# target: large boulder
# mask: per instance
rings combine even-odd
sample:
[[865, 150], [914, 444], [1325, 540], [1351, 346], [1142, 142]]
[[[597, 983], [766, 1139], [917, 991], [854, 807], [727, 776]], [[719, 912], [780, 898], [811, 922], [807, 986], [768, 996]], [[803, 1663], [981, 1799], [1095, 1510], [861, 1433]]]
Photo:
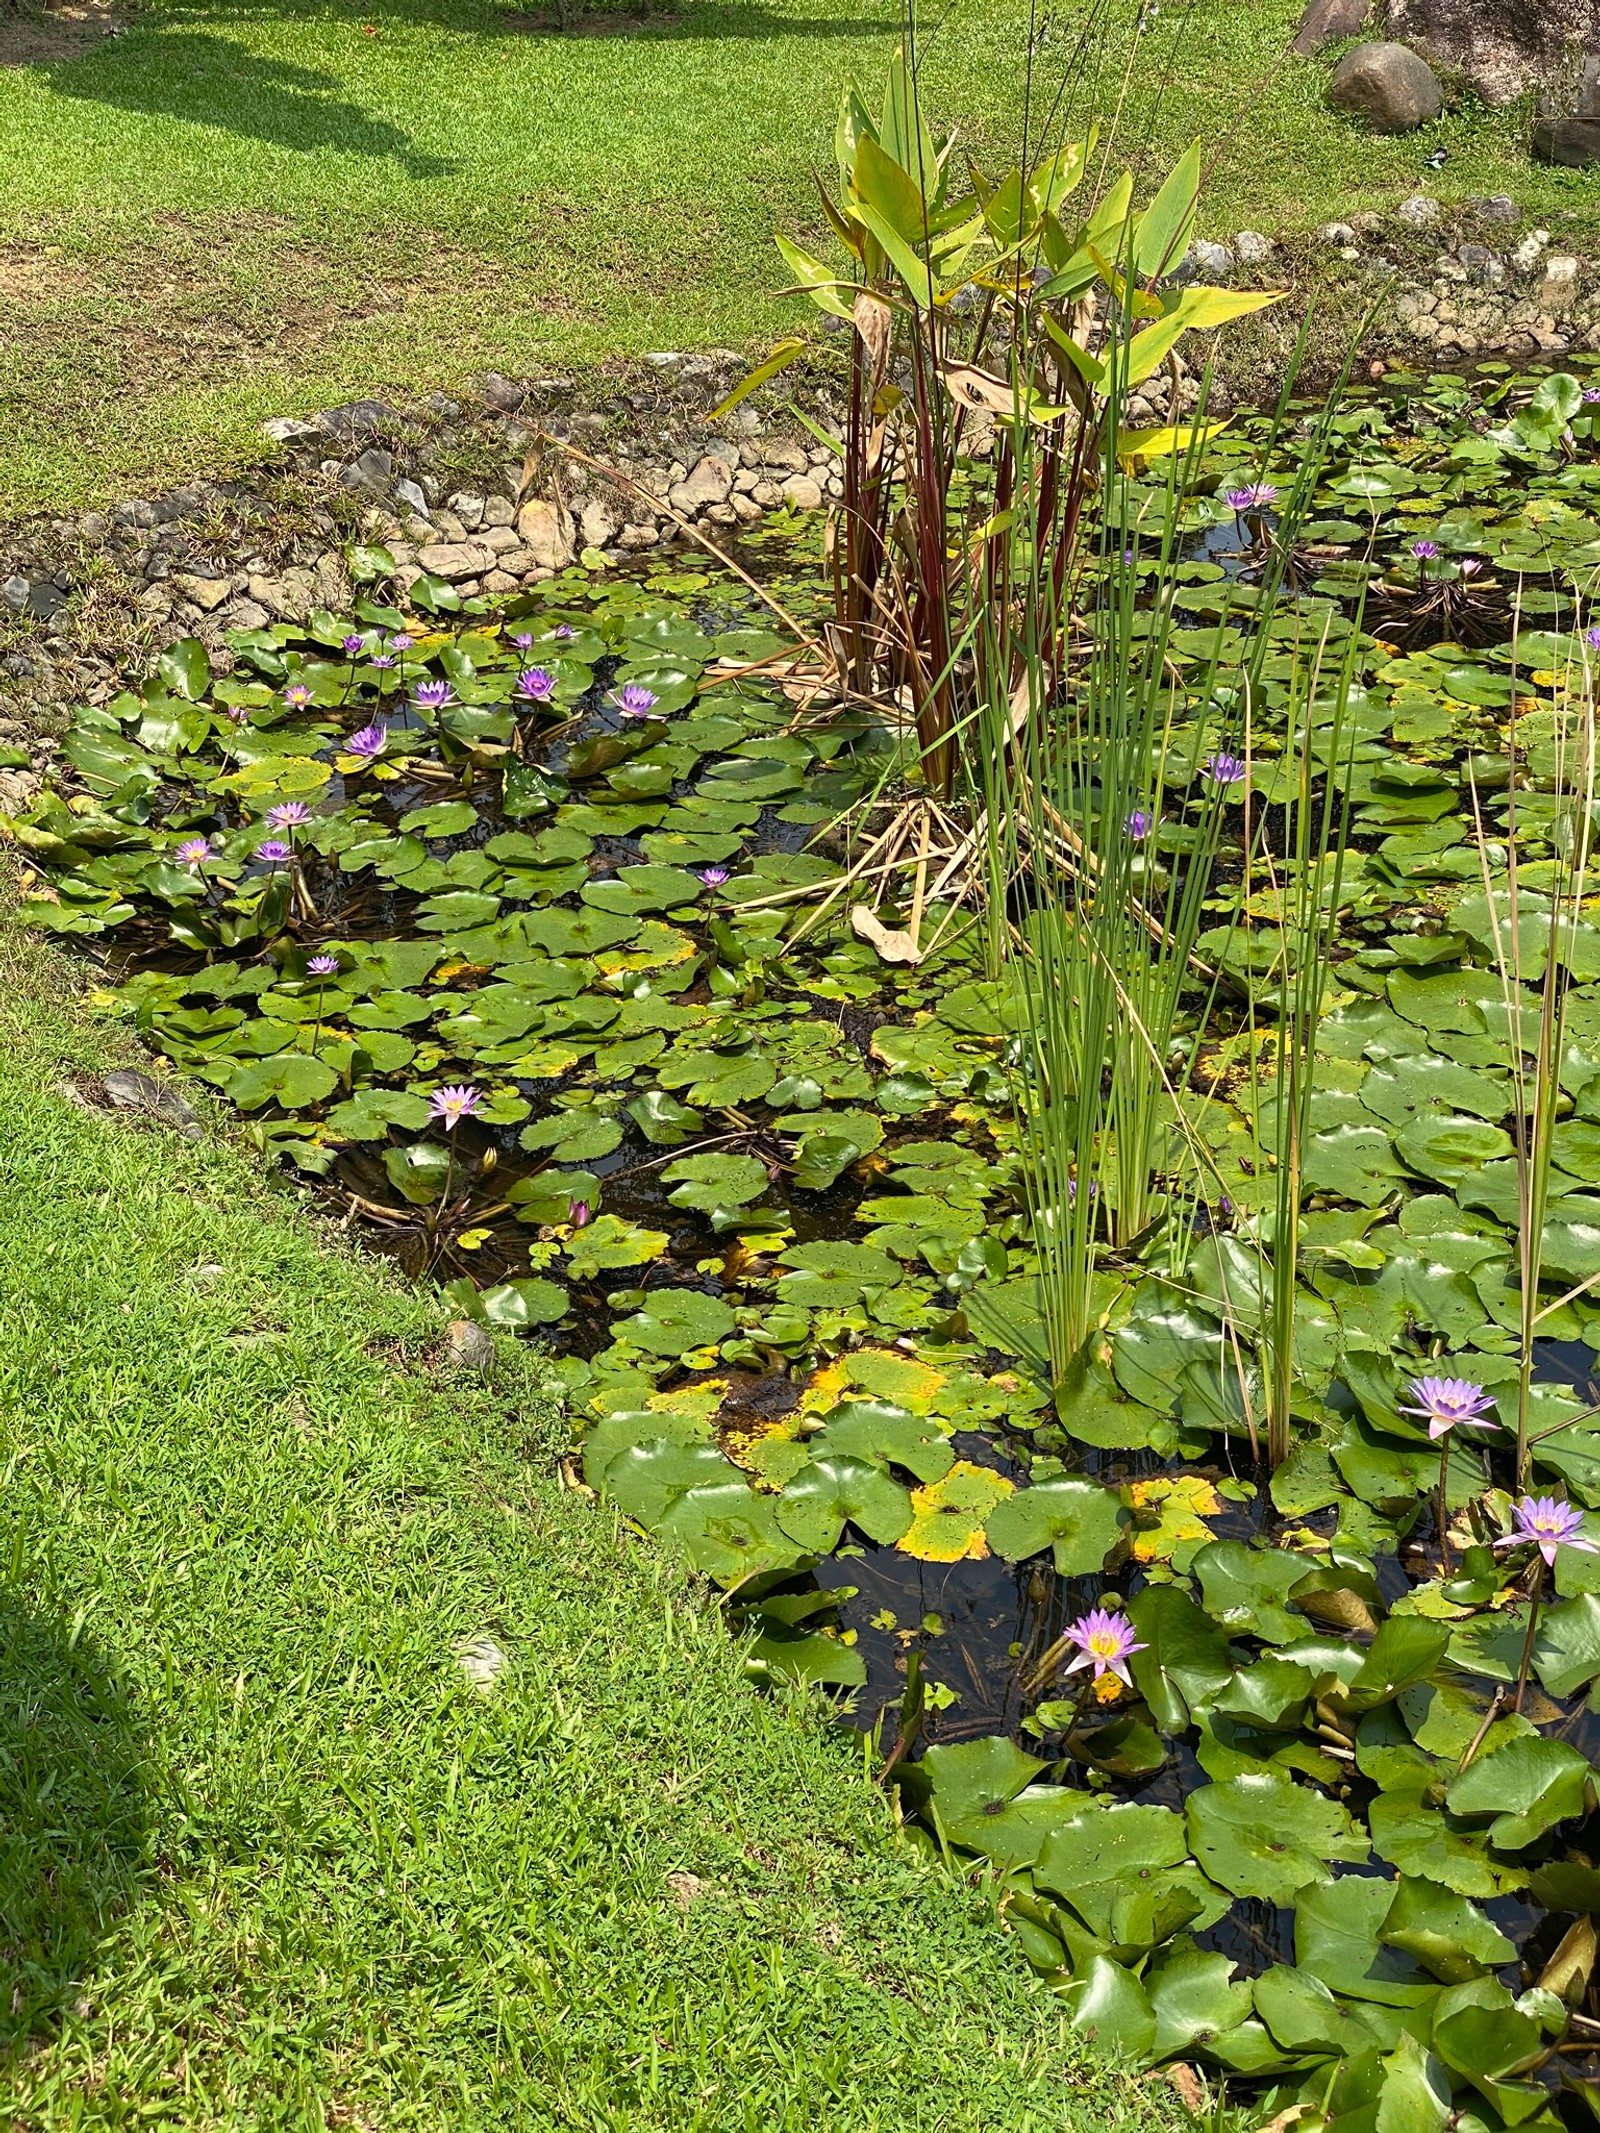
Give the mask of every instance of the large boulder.
[[1366, 26], [1372, 0], [1307, 0], [1291, 49], [1299, 56], [1314, 56], [1330, 43], [1358, 35]]
[[1548, 163], [1573, 167], [1586, 167], [1600, 163], [1600, 116], [1576, 115], [1564, 118], [1544, 118], [1535, 122], [1531, 138], [1531, 149], [1535, 158]]
[[1403, 40], [1434, 65], [1459, 78], [1489, 105], [1505, 105], [1532, 89], [1551, 96], [1559, 108], [1570, 110], [1585, 55], [1600, 52], [1600, 0], [1384, 0], [1382, 22], [1388, 36]]
[[1329, 87], [1330, 100], [1340, 108], [1361, 116], [1378, 132], [1403, 133], [1439, 118], [1444, 103], [1440, 83], [1427, 63], [1404, 45], [1392, 42], [1366, 42], [1347, 53], [1336, 68]]

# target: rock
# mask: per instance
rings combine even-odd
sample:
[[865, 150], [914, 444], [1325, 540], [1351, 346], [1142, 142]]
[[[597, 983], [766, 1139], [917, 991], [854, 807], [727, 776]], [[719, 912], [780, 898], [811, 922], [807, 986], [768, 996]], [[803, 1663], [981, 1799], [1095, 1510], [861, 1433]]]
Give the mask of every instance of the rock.
[[498, 1358], [494, 1339], [484, 1326], [471, 1320], [459, 1319], [451, 1322], [448, 1331], [448, 1360], [452, 1366], [487, 1378], [494, 1376]]
[[395, 484], [394, 491], [395, 498], [419, 517], [426, 519], [430, 516], [430, 507], [425, 493], [415, 481], [405, 478]]
[[320, 412], [315, 419], [315, 426], [342, 443], [352, 444], [359, 438], [377, 435], [386, 425], [398, 424], [401, 418], [396, 410], [385, 403], [374, 399], [363, 399]]
[[1600, 50], [1600, 11], [1595, 0], [1555, 0], [1555, 4], [1506, 4], [1506, 0], [1384, 0], [1387, 33], [1411, 46], [1427, 61], [1456, 74], [1488, 105], [1506, 105], [1533, 87], [1562, 96], [1571, 88], [1575, 55]]
[[515, 509], [507, 497], [494, 495], [485, 499], [482, 523], [484, 527], [513, 527], [515, 522]]
[[231, 629], [254, 631], [266, 628], [272, 619], [265, 607], [245, 598], [235, 601], [220, 618]]
[[29, 580], [17, 574], [0, 583], [0, 603], [12, 612], [20, 615], [28, 610], [30, 592]]
[[1544, 280], [1537, 292], [1538, 300], [1545, 309], [1552, 312], [1568, 308], [1575, 301], [1577, 280], [1579, 272], [1579, 260], [1573, 255], [1550, 254], [1544, 262]]
[[794, 441], [780, 438], [763, 439], [758, 452], [753, 455], [754, 464], [764, 471], [783, 473], [805, 473], [809, 463], [807, 455]]
[[482, 581], [482, 591], [493, 594], [505, 594], [518, 589], [520, 582], [518, 578], [502, 568], [494, 568], [487, 572]]
[[209, 613], [221, 605], [229, 596], [232, 589], [229, 579], [203, 577], [186, 573], [177, 573], [172, 581], [186, 598], [192, 601], [203, 611]]
[[507, 1654], [491, 1636], [483, 1635], [458, 1647], [456, 1657], [463, 1673], [471, 1685], [482, 1693], [490, 1691], [508, 1664]]
[[1345, 54], [1329, 84], [1329, 100], [1337, 107], [1366, 118], [1375, 131], [1387, 133], [1406, 132], [1438, 118], [1444, 106], [1440, 84], [1427, 63], [1401, 43], [1367, 41]]
[[1248, 266], [1262, 265], [1274, 254], [1275, 247], [1271, 239], [1261, 233], [1246, 229], [1237, 233], [1234, 240], [1234, 249], [1240, 262]]
[[782, 495], [785, 501], [796, 508], [809, 510], [820, 508], [823, 502], [822, 489], [816, 480], [809, 475], [794, 474], [788, 477], [782, 485]]
[[1515, 202], [1510, 196], [1503, 194], [1470, 198], [1464, 205], [1481, 221], [1495, 223], [1512, 223], [1519, 219], [1519, 211]]
[[368, 447], [339, 476], [342, 486], [352, 489], [386, 490], [393, 473], [393, 457], [389, 451], [381, 447]]
[[450, 496], [447, 501], [447, 508], [455, 517], [465, 532], [476, 532], [482, 525], [486, 499], [481, 495], [459, 492]]
[[1442, 209], [1437, 199], [1424, 195], [1416, 195], [1404, 200], [1395, 211], [1396, 219], [1411, 229], [1419, 229], [1430, 226], [1441, 219]]
[[630, 524], [623, 527], [619, 535], [619, 545], [625, 549], [641, 551], [655, 546], [658, 538], [657, 529], [653, 523], [649, 525]]
[[1537, 121], [1532, 130], [1531, 151], [1534, 158], [1543, 162], [1566, 167], [1581, 168], [1600, 163], [1600, 117], [1571, 116], [1557, 119], [1544, 118]]
[[114, 1069], [103, 1077], [102, 1087], [107, 1098], [114, 1106], [150, 1112], [178, 1128], [187, 1138], [199, 1139], [203, 1132], [201, 1121], [190, 1105], [173, 1089], [136, 1070]]
[[1330, 43], [1359, 35], [1366, 25], [1371, 0], [1308, 0], [1290, 49], [1299, 56], [1314, 56]]
[[1235, 255], [1228, 245], [1206, 240], [1196, 240], [1189, 248], [1175, 271], [1175, 278], [1191, 280], [1201, 278], [1212, 281], [1222, 279], [1231, 272], [1236, 263]]
[[517, 514], [516, 529], [524, 549], [532, 553], [538, 567], [557, 571], [575, 559], [576, 553], [571, 516], [559, 501], [534, 499], [524, 504]]
[[1474, 243], [1464, 243], [1458, 250], [1457, 257], [1470, 278], [1486, 286], [1499, 286], [1505, 279], [1505, 264], [1489, 247]]
[[1511, 263], [1519, 273], [1526, 275], [1532, 273], [1549, 243], [1549, 231], [1537, 229], [1528, 234], [1514, 249], [1511, 255]]
[[455, 583], [479, 576], [493, 564], [489, 552], [477, 544], [468, 542], [431, 544], [419, 550], [418, 563], [423, 572]]
[[618, 515], [604, 499], [592, 499], [583, 506], [579, 516], [580, 539], [584, 548], [604, 549], [615, 540], [619, 527]]
[[267, 437], [277, 442], [288, 442], [321, 434], [317, 423], [289, 417], [269, 418], [261, 424], [261, 429]]
[[724, 504], [732, 488], [733, 470], [727, 459], [708, 454], [699, 460], [688, 475], [671, 486], [668, 492], [668, 500], [676, 510], [689, 515], [708, 506]]
[[522, 386], [500, 374], [490, 372], [480, 381], [479, 390], [488, 404], [503, 413], [516, 413], [523, 405], [527, 394]]
[[1351, 224], [1333, 221], [1320, 226], [1315, 233], [1319, 241], [1333, 248], [1343, 249], [1355, 245], [1357, 232]]

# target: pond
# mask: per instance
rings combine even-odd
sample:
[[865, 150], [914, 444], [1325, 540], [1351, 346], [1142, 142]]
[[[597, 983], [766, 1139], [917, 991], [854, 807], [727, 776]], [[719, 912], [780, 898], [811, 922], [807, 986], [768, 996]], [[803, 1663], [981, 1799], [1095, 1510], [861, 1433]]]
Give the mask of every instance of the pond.
[[[1588, 1697], [1600, 1671], [1600, 1400], [1600, 931], [1581, 872], [1594, 794], [1589, 593], [1600, 565], [1600, 450], [1580, 384], [1548, 385], [1491, 368], [1474, 377], [1393, 378], [1339, 408], [1311, 512], [1286, 533], [1274, 507], [1318, 411], [1237, 422], [1181, 483], [1130, 474], [1122, 503], [1139, 539], [1088, 566], [1077, 605], [1086, 640], [1115, 605], [1170, 603], [1168, 723], [1128, 830], [1148, 899], [1192, 898], [1193, 965], [1170, 1028], [1140, 1223], [1112, 1179], [1041, 1202], [1029, 1141], [1031, 980], [995, 948], [964, 807], [918, 785], [896, 708], [833, 691], [741, 580], [679, 566], [630, 580], [576, 569], [502, 608], [425, 583], [399, 606], [381, 550], [352, 613], [231, 637], [225, 673], [192, 641], [70, 730], [61, 783], [11, 828], [34, 879], [25, 917], [94, 948], [106, 1007], [238, 1107], [262, 1145], [465, 1315], [546, 1342], [567, 1387], [587, 1481], [726, 1590], [755, 1680], [818, 1683], [838, 1698], [926, 1844], [990, 1886], [1023, 1955], [1059, 1986], [1074, 2021], [1143, 2060], [1184, 2057], [1354, 2128], [1379, 2094], [1416, 2093], [1415, 2125], [1579, 2125], [1595, 2109], [1600, 1823]], [[1304, 1124], [1287, 1337], [1277, 1220], [1296, 883], [1316, 882], [1329, 929]], [[1095, 1277], [1091, 1331], [1066, 1371], [1049, 1367], [1050, 1223], [1088, 1230]], [[1519, 1417], [1534, 1494], [1573, 1506], [1558, 1546], [1510, 1546]], [[1300, 691], [1293, 651], [1309, 628], [1349, 664], [1337, 728]], [[1292, 1359], [1292, 1446], [1273, 1469], [1261, 1425], [1275, 1337]], [[823, 596], [809, 548], [758, 561], [806, 616]], [[1538, 1308], [1526, 1312], [1529, 1168], [1540, 1161]], [[1337, 873], [1302, 834], [1313, 805], [1339, 816]], [[1023, 894], [1006, 918], [1030, 940], [1054, 905]], [[1094, 1609], [1113, 1621], [1092, 1669]]]

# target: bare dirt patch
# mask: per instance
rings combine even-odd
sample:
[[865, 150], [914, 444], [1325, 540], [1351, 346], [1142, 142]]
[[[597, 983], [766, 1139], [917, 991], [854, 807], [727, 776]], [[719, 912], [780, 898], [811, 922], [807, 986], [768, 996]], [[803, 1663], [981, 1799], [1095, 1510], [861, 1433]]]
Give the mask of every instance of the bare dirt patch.
[[47, 66], [75, 58], [119, 33], [123, 14], [107, 0], [63, 0], [55, 6], [13, 8], [9, 0], [0, 0], [0, 67]]

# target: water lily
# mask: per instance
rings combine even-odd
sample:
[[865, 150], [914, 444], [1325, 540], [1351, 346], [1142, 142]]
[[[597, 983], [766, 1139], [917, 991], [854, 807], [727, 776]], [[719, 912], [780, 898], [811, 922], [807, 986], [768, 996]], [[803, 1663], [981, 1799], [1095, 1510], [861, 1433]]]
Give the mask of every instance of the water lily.
[[339, 967], [337, 955], [327, 953], [321, 953], [310, 958], [307, 965], [308, 974], [319, 977], [325, 977], [336, 973]]
[[293, 829], [304, 825], [311, 820], [311, 811], [305, 802], [293, 800], [275, 805], [268, 813], [265, 819], [268, 826], [274, 830]]
[[1155, 825], [1155, 817], [1143, 810], [1132, 810], [1125, 818], [1123, 826], [1125, 834], [1134, 842], [1142, 842], [1150, 835]]
[[427, 680], [416, 684], [412, 692], [412, 702], [416, 709], [425, 713], [437, 713], [456, 704], [458, 700], [451, 684], [443, 680]]
[[288, 863], [293, 855], [290, 845], [278, 839], [267, 839], [256, 847], [255, 857], [271, 867], [275, 867]]
[[699, 872], [698, 878], [706, 888], [717, 888], [723, 886], [730, 878], [728, 870], [719, 866], [709, 866]]
[[371, 762], [385, 751], [388, 739], [388, 729], [380, 724], [369, 724], [350, 736], [346, 744], [349, 755]]
[[1530, 1545], [1537, 1548], [1547, 1566], [1554, 1566], [1558, 1550], [1564, 1547], [1585, 1553], [1600, 1553], [1600, 1547], [1582, 1536], [1583, 1513], [1568, 1502], [1551, 1497], [1535, 1498], [1528, 1494], [1514, 1505], [1512, 1531], [1496, 1540], [1492, 1545], [1498, 1549]]
[[387, 641], [389, 651], [396, 653], [403, 653], [412, 647], [414, 640], [409, 634], [402, 632], [391, 635]]
[[176, 863], [191, 870], [197, 870], [203, 867], [210, 854], [209, 840], [204, 837], [192, 837], [181, 841], [175, 849], [173, 856]]
[[1398, 1411], [1428, 1420], [1430, 1440], [1439, 1441], [1458, 1425], [1496, 1432], [1500, 1424], [1489, 1416], [1494, 1402], [1483, 1386], [1464, 1379], [1429, 1375], [1413, 1379], [1407, 1388], [1415, 1405], [1401, 1407]]
[[481, 1094], [474, 1085], [445, 1085], [434, 1091], [430, 1099], [429, 1119], [443, 1121], [452, 1132], [465, 1118], [476, 1114], [482, 1103]]
[[514, 688], [514, 694], [525, 701], [537, 703], [548, 702], [554, 695], [556, 684], [554, 677], [545, 669], [533, 666], [518, 673]]
[[1259, 483], [1231, 489], [1224, 492], [1224, 501], [1239, 515], [1267, 508], [1277, 502], [1279, 491], [1273, 484]]
[[621, 716], [629, 718], [648, 718], [659, 700], [654, 692], [637, 683], [628, 683], [614, 693], [611, 699]]
[[574, 1229], [580, 1229], [588, 1225], [592, 1218], [591, 1206], [587, 1201], [579, 1199], [570, 1203], [568, 1217], [568, 1225]]
[[1208, 757], [1202, 767], [1202, 774], [1216, 785], [1229, 786], [1242, 782], [1247, 774], [1247, 766], [1242, 758], [1225, 751], [1219, 751]]
[[1136, 1639], [1133, 1626], [1123, 1614], [1097, 1607], [1071, 1623], [1063, 1632], [1064, 1640], [1078, 1647], [1078, 1655], [1066, 1668], [1068, 1675], [1092, 1666], [1095, 1683], [1109, 1670], [1131, 1688], [1132, 1680], [1125, 1662], [1131, 1654], [1148, 1647]]
[[1437, 543], [1429, 539], [1419, 539], [1412, 542], [1410, 551], [1413, 557], [1421, 561], [1429, 561], [1437, 558], [1440, 551]]
[[1488, 1414], [1494, 1403], [1482, 1385], [1462, 1378], [1426, 1375], [1413, 1379], [1407, 1388], [1415, 1405], [1402, 1407], [1397, 1411], [1428, 1420], [1430, 1439], [1441, 1445], [1436, 1504], [1436, 1520], [1442, 1569], [1450, 1569], [1447, 1485], [1450, 1435], [1458, 1426], [1496, 1432], [1501, 1425]]
[[312, 701], [312, 692], [309, 686], [302, 683], [291, 683], [282, 690], [283, 702], [291, 709], [305, 709]]
[[353, 659], [361, 655], [367, 648], [367, 641], [363, 635], [352, 633], [344, 636], [341, 641], [342, 649]]

